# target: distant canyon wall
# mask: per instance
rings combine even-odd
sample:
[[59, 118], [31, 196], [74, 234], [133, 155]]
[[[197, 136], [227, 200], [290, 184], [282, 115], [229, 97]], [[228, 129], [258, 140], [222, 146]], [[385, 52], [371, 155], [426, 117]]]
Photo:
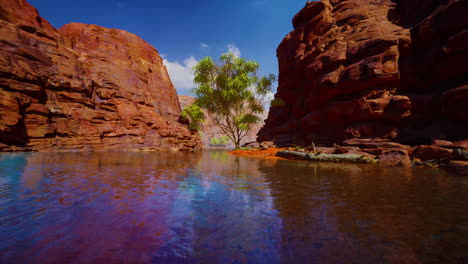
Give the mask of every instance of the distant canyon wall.
[[171, 83], [166, 69], [156, 49], [139, 37], [126, 31], [76, 23], [68, 24], [57, 30], [38, 14], [37, 10], [23, 0], [1, 0], [0, 8], [0, 151], [134, 150], [196, 149], [202, 146], [197, 133], [189, 131], [186, 126], [177, 121], [181, 111], [176, 91]]
[[[202, 142], [204, 147], [206, 148], [210, 147], [210, 142], [213, 137], [219, 137], [223, 135], [222, 131], [215, 125], [213, 123], [208, 117], [203, 124], [201, 130], [200, 129]], [[241, 143], [242, 144], [255, 141], [257, 136], [257, 134], [260, 129], [264, 124], [263, 122], [260, 122], [254, 125], [253, 125], [251, 129], [244, 138]], [[191, 104], [195, 101], [195, 98], [191, 96], [179, 95], [179, 100], [182, 108]], [[266, 118], [266, 111], [259, 116], [262, 120]], [[231, 141], [228, 146], [234, 148], [234, 145]]]
[[279, 68], [279, 85], [276, 97], [284, 100], [284, 106], [271, 107], [265, 126], [259, 131], [258, 141], [273, 140], [279, 144], [337, 143], [350, 138], [384, 138], [409, 144], [429, 144], [433, 139], [460, 140], [468, 138], [468, 62], [468, 1], [458, 0], [323, 0], [316, 2], [310, 1], [293, 19], [294, 30], [287, 35], [277, 49]]

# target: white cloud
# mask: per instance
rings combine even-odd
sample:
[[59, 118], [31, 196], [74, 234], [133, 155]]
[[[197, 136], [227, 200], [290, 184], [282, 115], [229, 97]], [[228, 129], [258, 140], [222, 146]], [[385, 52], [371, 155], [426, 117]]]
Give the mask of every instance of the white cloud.
[[204, 49], [209, 47], [208, 44], [204, 43], [200, 43], [200, 47]]
[[[271, 102], [274, 98], [274, 93], [272, 92], [268, 92], [263, 99], [264, 106], [267, 110], [269, 107]], [[253, 85], [248, 88], [248, 89], [254, 93], [256, 93], [256, 86]]]
[[191, 89], [195, 87], [195, 85], [193, 82], [194, 75], [192, 69], [198, 62], [192, 55], [184, 60], [182, 64], [176, 61], [175, 62], [171, 62], [166, 59], [163, 60], [163, 64], [166, 66], [173, 84], [176, 89]]
[[274, 94], [273, 92], [269, 92], [265, 95], [265, 99], [268, 103], [269, 102], [274, 99]]
[[274, 93], [272, 92], [268, 92], [265, 97], [265, 104], [269, 107], [271, 103], [271, 102], [274, 98]]
[[233, 44], [229, 44], [227, 45], [228, 51], [229, 52], [233, 53], [235, 57], [240, 57], [241, 53], [240, 49]]

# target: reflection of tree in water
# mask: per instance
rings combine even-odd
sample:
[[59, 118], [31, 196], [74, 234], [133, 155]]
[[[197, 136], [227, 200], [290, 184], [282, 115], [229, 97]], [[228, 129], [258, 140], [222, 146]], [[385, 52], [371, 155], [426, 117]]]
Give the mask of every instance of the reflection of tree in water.
[[183, 153], [115, 153], [33, 153], [15, 156], [10, 160], [0, 159], [2, 165], [2, 194], [0, 203], [8, 208], [8, 216], [1, 215], [1, 234], [9, 234], [1, 241], [0, 262], [11, 263], [32, 263], [39, 258], [45, 263], [94, 262], [110, 263], [125, 260], [142, 263], [157, 263], [184, 259], [189, 261], [229, 263], [233, 262], [276, 263], [280, 260], [285, 263], [378, 263], [423, 263], [437, 261], [451, 263], [460, 259], [467, 242], [462, 239], [466, 229], [462, 218], [466, 215], [466, 184], [463, 179], [450, 177], [435, 170], [417, 170], [368, 166], [251, 159], [231, 156], [223, 152]]
[[281, 258], [285, 263], [293, 263], [305, 258], [314, 263], [424, 263], [437, 259], [447, 263], [454, 259], [460, 259], [466, 245], [463, 241], [463, 214], [455, 211], [462, 209], [464, 186], [457, 179], [449, 178], [438, 171], [395, 168], [383, 168], [375, 166], [280, 161], [274, 165], [260, 168], [268, 180], [274, 200], [274, 206], [279, 212], [282, 222]]
[[[259, 170], [259, 163], [264, 161], [257, 159], [251, 159], [230, 155], [224, 151], [206, 151], [200, 159], [197, 167], [199, 172], [208, 177], [202, 177], [204, 184], [208, 185], [213, 182], [217, 182], [228, 185], [230, 187], [240, 190], [258, 190], [259, 192], [268, 192], [268, 190], [265, 186], [265, 181], [264, 177]], [[212, 177], [217, 175], [220, 177]]]
[[197, 259], [201, 263], [278, 263], [278, 258], [276, 245], [279, 232], [279, 225], [276, 213], [272, 208], [272, 203], [269, 191], [265, 186], [263, 177], [258, 170], [258, 160], [250, 160], [228, 155], [224, 152], [208, 152], [200, 159], [197, 173], [190, 180], [190, 186], [196, 189], [192, 191], [191, 207], [193, 211], [193, 229], [196, 236], [192, 247]]

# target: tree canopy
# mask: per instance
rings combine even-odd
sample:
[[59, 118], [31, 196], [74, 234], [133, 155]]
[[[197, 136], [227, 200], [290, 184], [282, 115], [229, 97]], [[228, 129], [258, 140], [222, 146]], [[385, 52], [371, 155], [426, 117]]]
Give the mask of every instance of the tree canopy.
[[272, 84], [276, 79], [275, 75], [271, 74], [267, 76], [258, 76], [257, 72], [260, 65], [253, 60], [247, 60], [243, 58], [238, 58], [231, 53], [221, 54], [219, 62], [215, 62], [211, 57], [206, 57], [200, 61], [194, 68], [194, 81], [198, 86], [192, 90], [196, 96], [195, 105], [205, 111], [215, 125], [219, 127], [222, 132], [232, 140], [236, 147], [239, 147], [241, 142], [253, 125], [261, 120], [259, 116], [264, 110], [264, 105], [266, 103], [266, 97], [272, 90]]
[[195, 104], [192, 104], [185, 107], [184, 108], [181, 114], [181, 117], [189, 121], [188, 127], [192, 130], [200, 130], [201, 128], [201, 123], [204, 121], [205, 117], [204, 113], [203, 113], [202, 109]]
[[211, 138], [210, 143], [210, 145], [216, 146], [221, 145], [225, 145], [229, 143], [229, 137], [225, 135], [221, 135], [220, 137], [215, 137]]

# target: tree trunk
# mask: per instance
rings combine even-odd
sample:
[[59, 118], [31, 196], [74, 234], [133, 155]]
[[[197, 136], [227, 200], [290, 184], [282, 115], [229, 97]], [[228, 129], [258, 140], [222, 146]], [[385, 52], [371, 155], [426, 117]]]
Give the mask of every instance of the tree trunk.
[[234, 143], [235, 144], [235, 148], [237, 149], [240, 148], [240, 140], [236, 139]]

